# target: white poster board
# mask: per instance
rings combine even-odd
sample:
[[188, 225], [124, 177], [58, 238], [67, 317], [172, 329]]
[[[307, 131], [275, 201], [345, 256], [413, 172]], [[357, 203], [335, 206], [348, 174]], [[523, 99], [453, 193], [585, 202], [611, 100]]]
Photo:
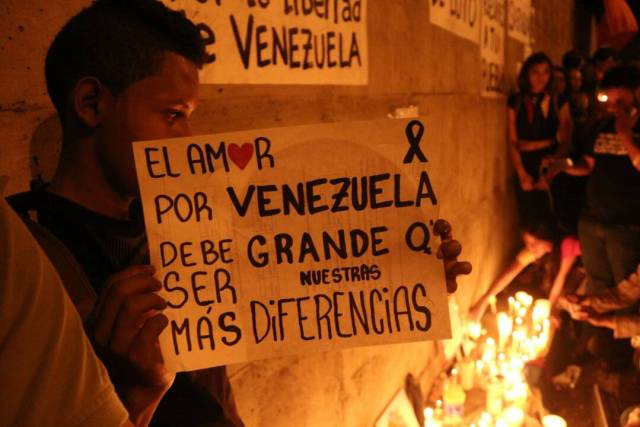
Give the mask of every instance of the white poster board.
[[424, 120], [387, 120], [258, 130], [137, 143], [133, 145], [152, 262], [163, 285], [162, 295], [168, 302], [169, 325], [161, 336], [162, 353], [170, 370], [190, 370], [269, 357], [369, 345], [450, 338], [449, 315], [442, 262], [435, 257], [439, 241], [432, 228], [438, 214], [438, 190], [447, 184], [439, 181], [440, 142], [430, 141]]
[[481, 96], [487, 98], [495, 98], [502, 95], [502, 87], [504, 79], [505, 53], [505, 36], [504, 32], [505, 26], [505, 0], [483, 0], [482, 17], [482, 26], [480, 42], [481, 63], [482, 77], [482, 85]]
[[531, 0], [508, 0], [508, 37], [518, 41], [526, 45], [529, 45], [532, 37], [532, 15], [533, 11], [531, 3]]
[[287, 0], [163, 0], [166, 5], [175, 10], [183, 10], [190, 19], [198, 25], [205, 41], [208, 61], [201, 74], [201, 83], [218, 84], [305, 84], [366, 85], [368, 80], [367, 0], [323, 1]]
[[481, 0], [429, 0], [430, 10], [430, 23], [477, 44], [479, 40], [481, 15]]

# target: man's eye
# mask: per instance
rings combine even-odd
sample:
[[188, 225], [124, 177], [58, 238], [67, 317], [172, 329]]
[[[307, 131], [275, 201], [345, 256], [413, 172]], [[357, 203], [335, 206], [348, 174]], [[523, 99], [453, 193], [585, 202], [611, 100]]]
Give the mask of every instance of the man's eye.
[[171, 110], [166, 113], [167, 114], [167, 118], [169, 122], [173, 122], [178, 119], [182, 118], [184, 115], [184, 113], [180, 111], [175, 110]]

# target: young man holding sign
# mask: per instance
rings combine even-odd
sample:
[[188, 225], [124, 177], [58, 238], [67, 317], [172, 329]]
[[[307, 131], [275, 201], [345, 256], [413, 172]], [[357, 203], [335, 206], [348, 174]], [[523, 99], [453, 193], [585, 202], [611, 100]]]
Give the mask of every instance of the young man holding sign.
[[[87, 325], [87, 331], [106, 366], [118, 392], [134, 418], [139, 414], [150, 414], [158, 406], [151, 425], [243, 425], [237, 415], [224, 367], [177, 375], [172, 385], [173, 376], [165, 371], [158, 345], [140, 347], [142, 335], [151, 329], [156, 338], [166, 326], [166, 317], [161, 314], [167, 303], [156, 293], [162, 285], [153, 277], [154, 269], [149, 265], [145, 233], [139, 207], [132, 203], [138, 190], [131, 148], [131, 141], [185, 136], [190, 134], [188, 118], [197, 104], [198, 70], [203, 64], [204, 50], [198, 29], [180, 13], [171, 11], [158, 1], [98, 0], [67, 23], [50, 46], [46, 62], [47, 89], [62, 121], [63, 146], [59, 165], [52, 183], [44, 190], [16, 196], [10, 201], [19, 212], [36, 211], [39, 222], [64, 244], [84, 271], [97, 297], [95, 306], [90, 296], [76, 301], [80, 309], [93, 306]], [[81, 294], [67, 284], [69, 294]]]
[[[53, 42], [47, 57], [46, 71], [49, 94], [59, 113], [63, 129], [63, 146], [59, 165], [52, 182], [46, 189], [16, 196], [10, 201], [20, 213], [36, 211], [39, 223], [64, 244], [87, 276], [93, 292], [98, 295], [96, 303], [91, 298], [91, 292], [69, 291], [80, 296], [75, 299], [79, 310], [89, 307], [88, 333], [102, 358], [121, 397], [132, 413], [148, 414], [158, 406], [151, 425], [243, 425], [237, 414], [224, 367], [177, 374], [173, 386], [164, 365], [157, 338], [168, 322], [162, 312], [167, 303], [156, 293], [162, 288], [149, 264], [147, 242], [137, 197], [138, 189], [131, 146], [132, 141], [182, 137], [190, 134], [189, 118], [196, 107], [198, 96], [198, 69], [203, 65], [204, 49], [197, 28], [181, 14], [171, 11], [156, 0], [98, 0], [68, 23]], [[455, 276], [470, 272], [470, 264], [455, 261], [461, 249], [459, 243], [451, 239], [448, 224], [442, 222], [437, 226], [446, 242], [439, 248], [445, 261], [448, 291], [455, 291]], [[155, 333], [155, 345], [141, 346], [140, 335], [150, 330]]]

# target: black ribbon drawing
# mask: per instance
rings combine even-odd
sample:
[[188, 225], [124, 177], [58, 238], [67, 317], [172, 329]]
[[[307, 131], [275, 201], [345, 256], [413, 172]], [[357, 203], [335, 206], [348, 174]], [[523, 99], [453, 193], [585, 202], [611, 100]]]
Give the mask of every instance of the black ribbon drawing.
[[404, 158], [403, 163], [407, 164], [412, 162], [414, 157], [417, 157], [422, 163], [429, 162], [419, 146], [424, 133], [424, 126], [422, 122], [418, 120], [413, 120], [408, 123], [405, 132], [410, 146]]

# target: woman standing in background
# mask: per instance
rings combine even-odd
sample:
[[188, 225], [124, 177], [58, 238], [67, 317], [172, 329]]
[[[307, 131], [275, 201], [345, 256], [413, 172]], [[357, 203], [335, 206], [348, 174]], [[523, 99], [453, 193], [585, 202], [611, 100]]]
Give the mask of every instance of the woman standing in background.
[[571, 122], [569, 106], [552, 93], [552, 74], [553, 66], [548, 56], [541, 52], [533, 54], [526, 59], [519, 74], [519, 92], [508, 99], [508, 134], [511, 159], [518, 178], [518, 200], [521, 219], [544, 216], [553, 210], [553, 203], [549, 194], [549, 187], [541, 174], [541, 168], [554, 159], [562, 156], [568, 151]]

